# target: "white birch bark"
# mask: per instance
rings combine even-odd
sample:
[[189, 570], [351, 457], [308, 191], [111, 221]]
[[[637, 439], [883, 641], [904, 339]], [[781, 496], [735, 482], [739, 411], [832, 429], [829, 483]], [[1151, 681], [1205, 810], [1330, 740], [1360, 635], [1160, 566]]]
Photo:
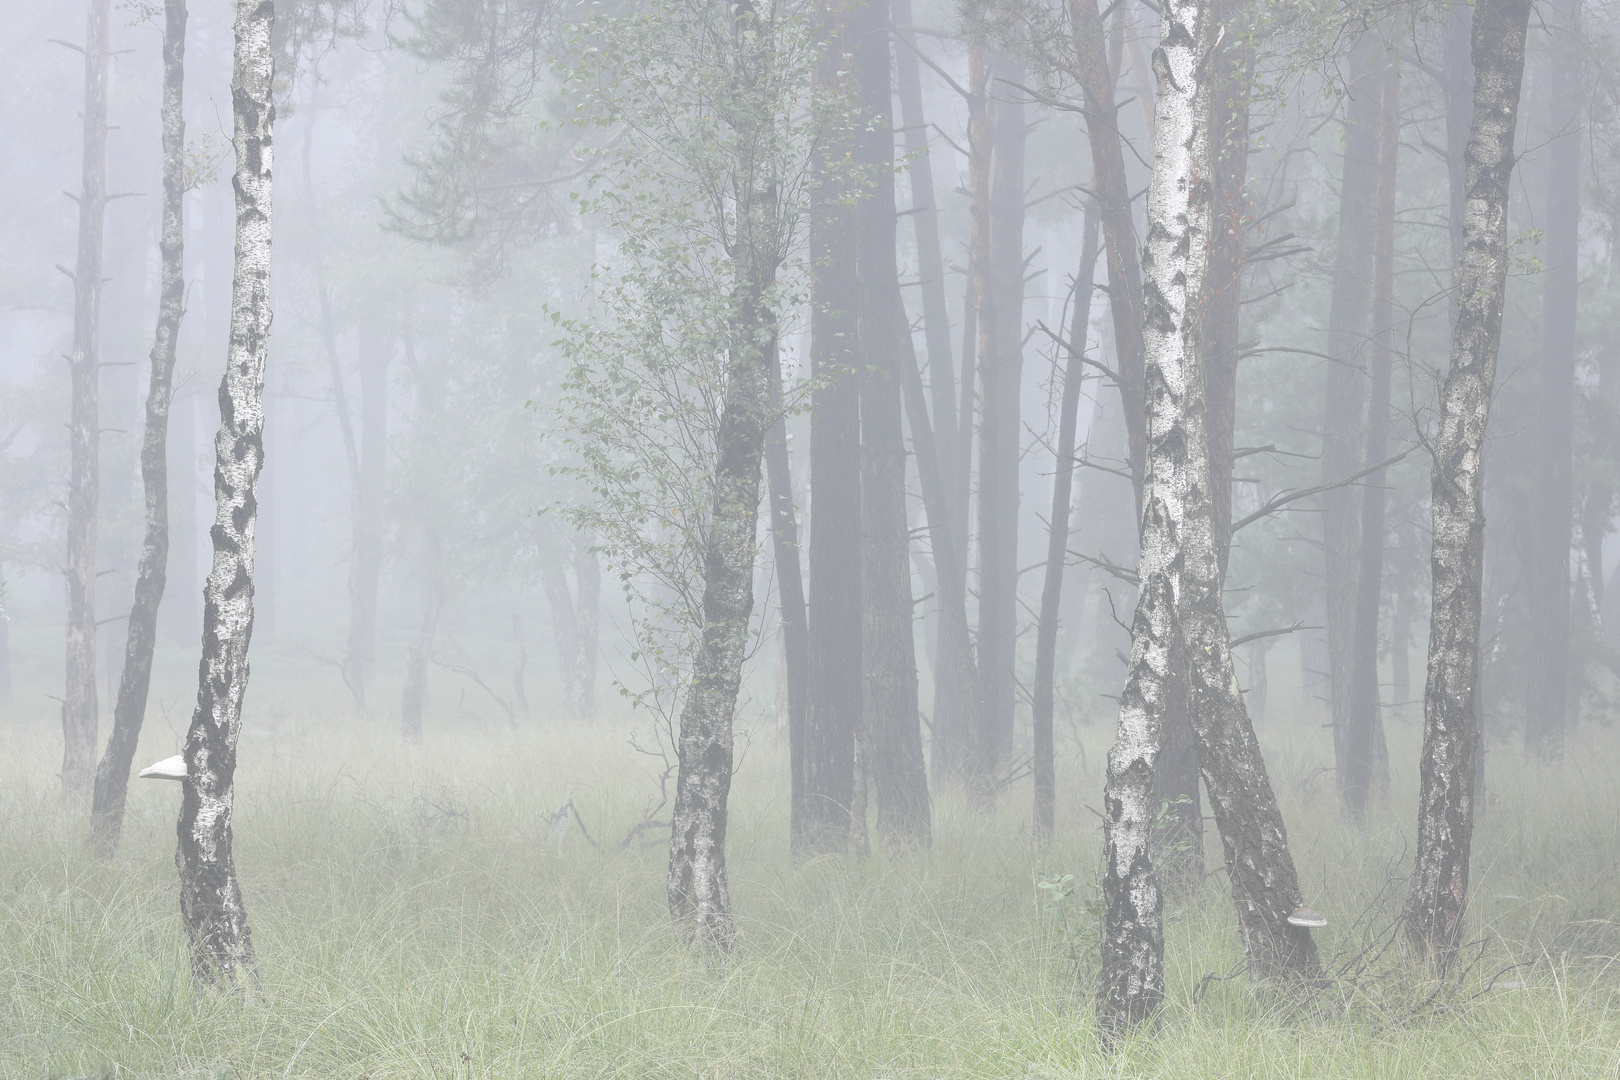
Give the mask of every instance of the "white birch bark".
[[1442, 965], [1458, 945], [1469, 880], [1477, 729], [1476, 708], [1484, 538], [1483, 453], [1500, 339], [1508, 255], [1507, 210], [1530, 0], [1479, 0], [1473, 13], [1472, 54], [1475, 77], [1472, 118], [1465, 158], [1463, 241], [1451, 362], [1441, 389], [1439, 421], [1432, 438], [1432, 596], [1416, 861], [1406, 908], [1407, 938], [1416, 953]]
[[263, 463], [263, 386], [271, 312], [270, 306], [273, 106], [272, 0], [237, 0], [232, 88], [235, 154], [236, 242], [230, 332], [225, 374], [219, 393], [221, 425], [215, 441], [216, 518], [212, 528], [213, 560], [204, 590], [203, 643], [198, 698], [184, 748], [187, 776], [178, 827], [177, 863], [181, 882], [181, 908], [188, 935], [194, 976], [203, 984], [230, 982], [253, 960], [250, 934], [232, 853], [233, 782], [243, 699], [249, 674], [247, 657], [253, 622], [253, 573], [257, 482]]

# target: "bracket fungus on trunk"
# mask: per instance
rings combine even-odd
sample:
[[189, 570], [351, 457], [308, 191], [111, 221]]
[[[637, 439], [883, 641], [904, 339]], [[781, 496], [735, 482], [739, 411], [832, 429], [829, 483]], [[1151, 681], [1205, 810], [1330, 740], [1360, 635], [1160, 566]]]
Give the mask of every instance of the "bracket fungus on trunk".
[[187, 775], [186, 763], [183, 754], [176, 754], [155, 763], [141, 770], [138, 774], [139, 778], [176, 781], [182, 781], [186, 779]]

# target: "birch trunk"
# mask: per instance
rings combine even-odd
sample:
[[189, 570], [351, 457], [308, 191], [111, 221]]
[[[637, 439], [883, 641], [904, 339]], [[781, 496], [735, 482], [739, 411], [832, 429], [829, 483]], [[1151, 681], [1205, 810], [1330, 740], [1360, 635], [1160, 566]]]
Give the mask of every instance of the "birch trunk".
[[1094, 270], [1098, 254], [1099, 214], [1095, 198], [1087, 202], [1083, 229], [1082, 252], [1075, 280], [1074, 309], [1069, 331], [1068, 359], [1063, 378], [1046, 562], [1038, 621], [1034, 685], [1032, 699], [1032, 767], [1034, 786], [1034, 832], [1038, 843], [1051, 839], [1055, 825], [1056, 790], [1053, 729], [1054, 667], [1064, 573], [1068, 559], [1078, 409], [1084, 370], [1082, 358], [1090, 320]]
[[[1353, 821], [1362, 822], [1379, 775], [1387, 782], [1388, 764], [1382, 725], [1382, 705], [1378, 670], [1380, 601], [1382, 596], [1385, 519], [1384, 469], [1368, 474], [1361, 501], [1359, 561], [1343, 792], [1345, 807]], [[1401, 88], [1398, 58], [1389, 54], [1382, 65], [1378, 183], [1375, 191], [1372, 329], [1369, 400], [1365, 432], [1364, 467], [1373, 467], [1387, 457], [1392, 368], [1395, 348], [1394, 295], [1395, 200], [1398, 169]]]
[[270, 323], [272, 160], [274, 118], [272, 33], [275, 10], [270, 0], [237, 0], [232, 88], [235, 154], [236, 239], [229, 348], [219, 398], [222, 421], [216, 440], [216, 519], [211, 531], [214, 559], [204, 589], [203, 644], [197, 705], [185, 741], [186, 780], [177, 830], [181, 909], [187, 931], [194, 976], [202, 984], [231, 983], [253, 957], [249, 928], [232, 855], [233, 782], [253, 620], [253, 567], [257, 480], [263, 463], [263, 385]]
[[1465, 201], [1458, 309], [1449, 367], [1441, 387], [1439, 423], [1432, 437], [1432, 602], [1425, 696], [1425, 734], [1421, 760], [1417, 853], [1405, 912], [1407, 938], [1415, 953], [1443, 966], [1459, 944], [1468, 887], [1478, 729], [1475, 715], [1484, 537], [1483, 452], [1499, 346], [1508, 255], [1507, 209], [1530, 4], [1525, 0], [1479, 0], [1474, 9], [1471, 52], [1475, 74], [1472, 116], [1466, 154]]
[[1213, 536], [1199, 311], [1207, 267], [1211, 222], [1210, 117], [1212, 81], [1206, 66], [1214, 31], [1209, 0], [1180, 0], [1162, 5], [1163, 31], [1153, 62], [1157, 78], [1154, 171], [1148, 198], [1148, 238], [1144, 260], [1147, 432], [1139, 572], [1140, 589], [1116, 743], [1110, 751], [1104, 800], [1104, 917], [1098, 1018], [1106, 1042], [1151, 1016], [1164, 994], [1162, 900], [1152, 850], [1154, 764], [1171, 690], [1172, 663], [1179, 647], [1186, 650], [1199, 754], [1221, 833], [1246, 952], [1254, 978], [1316, 973], [1319, 965], [1309, 933], [1285, 922], [1301, 899], [1285, 833], [1235, 678], [1221, 599], [1221, 581]]
[[185, 0], [166, 0], [163, 46], [164, 76], [161, 112], [163, 157], [160, 301], [151, 365], [141, 459], [145, 507], [145, 530], [111, 735], [96, 773], [91, 820], [91, 843], [105, 855], [116, 850], [121, 834], [128, 783], [147, 704], [156, 639], [158, 614], [166, 583], [169, 544], [167, 444], [176, 345], [184, 308], [184, 56], [187, 14]]
[[[766, 434], [772, 419], [772, 374], [779, 326], [770, 295], [779, 263], [791, 241], [789, 227], [778, 217], [770, 143], [774, 119], [744, 112], [732, 120], [737, 158], [733, 166], [736, 230], [730, 250], [735, 270], [724, 397], [717, 435], [713, 498], [705, 543], [701, 631], [679, 723], [677, 742], [678, 761], [666, 895], [674, 922], [693, 943], [719, 953], [730, 951], [736, 932], [728, 889], [725, 844], [732, 772], [735, 710], [752, 613], [756, 541]], [[769, 76], [770, 46], [756, 9], [745, 3], [733, 9], [734, 80], [745, 94]]]
[[77, 255], [74, 272], [74, 334], [70, 366], [71, 398], [69, 428], [71, 463], [65, 570], [66, 596], [66, 673], [62, 719], [64, 750], [61, 776], [65, 803], [81, 806], [90, 799], [96, 766], [99, 718], [96, 666], [95, 586], [99, 489], [99, 349], [106, 183], [107, 103], [110, 51], [110, 0], [89, 0], [85, 50], [81, 193], [77, 198], [79, 214]]

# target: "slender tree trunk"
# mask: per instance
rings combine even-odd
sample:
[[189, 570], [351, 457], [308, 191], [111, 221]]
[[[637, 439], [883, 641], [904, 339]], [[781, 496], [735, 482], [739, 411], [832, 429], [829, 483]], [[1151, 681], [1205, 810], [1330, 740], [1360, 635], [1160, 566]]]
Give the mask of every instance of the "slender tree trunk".
[[110, 51], [110, 0], [89, 0], [84, 58], [85, 64], [81, 190], [79, 197], [78, 249], [74, 273], [74, 336], [70, 365], [71, 397], [69, 432], [71, 466], [65, 571], [66, 591], [66, 678], [62, 716], [64, 751], [61, 774], [64, 802], [81, 806], [90, 800], [96, 764], [99, 716], [96, 664], [95, 586], [99, 492], [99, 331], [103, 273], [102, 261], [106, 190], [107, 101]]
[[351, 553], [351, 606], [345, 662], [346, 675], [362, 704], [375, 656], [378, 595], [382, 553], [383, 509], [386, 481], [388, 368], [393, 348], [393, 337], [386, 320], [374, 312], [360, 322], [359, 363], [361, 429], [359, 435], [358, 514], [353, 523], [353, 549]]
[[[1377, 777], [1388, 773], [1387, 752], [1381, 755], [1384, 746], [1378, 669], [1380, 600], [1382, 596], [1385, 519], [1384, 469], [1369, 474], [1362, 497], [1352, 673], [1342, 786], [1344, 805], [1352, 820], [1362, 822]], [[1394, 303], [1394, 245], [1400, 121], [1400, 74], [1397, 56], [1385, 56], [1381, 76], [1382, 107], [1379, 146], [1379, 169], [1375, 196], [1371, 376], [1363, 466], [1369, 468], [1385, 460], [1387, 453], [1392, 370], [1395, 350]]]
[[[793, 852], [800, 858], [842, 849], [848, 834], [854, 781], [854, 738], [862, 707], [860, 422], [856, 351], [858, 302], [856, 222], [845, 180], [823, 179], [811, 199], [810, 248], [812, 262], [811, 375], [817, 381], [811, 400], [810, 466], [811, 512], [815, 532], [809, 549], [808, 616], [811, 691], [803, 749], [792, 778], [800, 784], [792, 792], [790, 829]], [[851, 13], [847, 0], [829, 0], [821, 13], [827, 52], [816, 73], [818, 87], [828, 93], [853, 91]], [[824, 152], [823, 163], [835, 163], [853, 150], [853, 133], [846, 133]]]
[[1221, 835], [1246, 952], [1254, 977], [1318, 974], [1319, 963], [1308, 931], [1287, 924], [1301, 899], [1283, 825], [1237, 685], [1221, 601], [1220, 573], [1213, 537], [1199, 310], [1207, 268], [1212, 192], [1209, 179], [1211, 83], [1205, 64], [1214, 35], [1209, 0], [1179, 0], [1161, 5], [1164, 28], [1154, 62], [1159, 81], [1156, 104], [1154, 173], [1148, 200], [1148, 240], [1144, 262], [1147, 428], [1138, 602], [1116, 746], [1110, 751], [1104, 801], [1104, 917], [1098, 1015], [1105, 1041], [1149, 1017], [1163, 998], [1163, 908], [1152, 853], [1154, 763], [1172, 684], [1171, 669], [1178, 648], [1186, 650], [1199, 753]]
[[[949, 320], [944, 291], [945, 272], [917, 56], [908, 45], [895, 49], [895, 69], [908, 158], [912, 211], [921, 280], [922, 318], [927, 356], [927, 401], [919, 371], [914, 392], [910, 372], [902, 368], [902, 381], [928, 518], [936, 580], [939, 643], [933, 665], [932, 773], [936, 783], [962, 771], [964, 736], [977, 695], [977, 673], [965, 603], [966, 589], [965, 537], [971, 449], [971, 411], [963, 411], [959, 422]], [[912, 20], [910, 0], [892, 0], [893, 23], [908, 27]], [[963, 393], [965, 400], [975, 384], [970, 360], [964, 354]], [[916, 368], [915, 350], [909, 339], [901, 343], [901, 364]], [[941, 558], [942, 537], [947, 533], [955, 558]], [[938, 479], [922, 479], [925, 454]], [[972, 318], [971, 280], [966, 314]], [[976, 326], [966, 322], [964, 330], [971, 337]], [[930, 497], [930, 482], [937, 487]]]
[[860, 305], [859, 309], [862, 527], [863, 701], [867, 771], [871, 779], [880, 836], [894, 846], [926, 846], [930, 838], [930, 808], [919, 718], [906, 491], [906, 455], [902, 424], [901, 360], [902, 334], [910, 337], [900, 293], [896, 251], [896, 203], [892, 176], [894, 139], [889, 117], [891, 108], [889, 10], [886, 0], [870, 0], [854, 8], [853, 29], [858, 46], [856, 69], [864, 122], [855, 157], [876, 181], [857, 206]]
[[[774, 351], [774, 317], [765, 305], [772, 269], [755, 264], [742, 269], [723, 412], [717, 437], [714, 494], [705, 553], [701, 635], [679, 723], [677, 776], [667, 886], [670, 914], [692, 941], [719, 952], [729, 951], [735, 936], [726, 872], [725, 841], [733, 760], [733, 723], [753, 604], [754, 556], [765, 436], [771, 420], [770, 356]], [[848, 829], [847, 807], [840, 823]]]
[[1468, 885], [1478, 728], [1475, 713], [1484, 537], [1482, 458], [1499, 347], [1507, 261], [1507, 205], [1514, 162], [1514, 142], [1530, 6], [1527, 0], [1477, 0], [1472, 29], [1472, 56], [1475, 75], [1472, 118], [1466, 156], [1465, 207], [1458, 313], [1449, 368], [1441, 388], [1439, 421], [1432, 437], [1432, 598], [1416, 859], [1406, 909], [1406, 933], [1417, 954], [1444, 965], [1459, 943]]
[[108, 855], [117, 849], [121, 833], [129, 775], [144, 718], [156, 641], [158, 610], [165, 589], [169, 542], [167, 463], [168, 423], [177, 340], [184, 307], [184, 201], [185, 179], [183, 97], [186, 0], [166, 0], [163, 49], [164, 75], [162, 108], [163, 186], [160, 301], [151, 367], [141, 459], [145, 506], [145, 535], [138, 567], [122, 672], [115, 706], [113, 730], [96, 774], [91, 819], [91, 845]]
[[1069, 351], [1063, 379], [1046, 563], [1038, 622], [1034, 685], [1032, 699], [1032, 768], [1034, 784], [1034, 832], [1038, 842], [1047, 842], [1054, 832], [1056, 795], [1053, 726], [1054, 667], [1064, 572], [1067, 566], [1079, 402], [1084, 370], [1082, 358], [1090, 318], [1094, 271], [1098, 253], [1099, 212], [1095, 198], [1087, 202], [1083, 229], [1082, 252], [1075, 280], [1074, 307], [1069, 333]]
[[405, 677], [401, 701], [401, 735], [407, 743], [419, 743], [422, 739], [424, 714], [428, 698], [427, 673], [433, 651], [437, 624], [444, 605], [445, 597], [442, 569], [442, 549], [436, 531], [428, 530], [426, 536], [427, 549], [424, 560], [423, 613], [416, 641], [407, 648]]
[[222, 421], [217, 437], [212, 567], [205, 586], [203, 645], [197, 704], [184, 747], [187, 776], [177, 830], [181, 910], [187, 930], [194, 975], [201, 984], [230, 983], [253, 959], [251, 940], [232, 852], [233, 781], [253, 619], [253, 562], [257, 479], [263, 464], [263, 385], [270, 324], [272, 157], [274, 119], [272, 29], [275, 11], [269, 0], [237, 0], [232, 88], [235, 153], [236, 236], [230, 343], [219, 396]]
[[1459, 292], [1464, 252], [1464, 239], [1466, 150], [1472, 126], [1475, 77], [1470, 45], [1473, 5], [1465, 0], [1452, 0], [1448, 9], [1442, 37], [1446, 133], [1446, 159], [1450, 198], [1448, 218], [1452, 275], [1449, 314], [1450, 323], [1454, 328], [1459, 312]]
[[1086, 108], [1086, 123], [1108, 268], [1110, 307], [1132, 478], [1140, 508], [1145, 449], [1144, 364], [1142, 314], [1142, 276], [1139, 245], [1134, 224], [1115, 99], [1115, 70], [1108, 59], [1107, 34], [1095, 0], [1069, 0], [1080, 80]]
[[[978, 514], [980, 542], [979, 608], [980, 712], [980, 781], [993, 779], [1012, 747], [1016, 693], [1016, 654], [1018, 611], [1017, 523], [1020, 498], [1019, 467], [1024, 283], [1023, 228], [1025, 209], [1024, 157], [1027, 132], [1022, 101], [1016, 93], [992, 94], [991, 137], [994, 145], [990, 214], [990, 283], [994, 293], [994, 318], [987, 327], [995, 340], [981, 348], [981, 442]], [[997, 86], [1020, 85], [1026, 80], [1021, 67], [1004, 54], [992, 61]], [[981, 340], [987, 324], [981, 321]]]
[[1543, 312], [1541, 332], [1539, 409], [1536, 420], [1532, 549], [1528, 554], [1530, 645], [1526, 737], [1527, 748], [1552, 761], [1561, 760], [1568, 703], [1570, 614], [1570, 551], [1574, 504], [1572, 478], [1581, 178], [1581, 95], [1580, 0], [1560, 0], [1549, 14], [1548, 27], [1553, 43], [1546, 76], [1551, 140], [1548, 149], [1544, 215], [1545, 267], [1542, 277]]
[[576, 650], [573, 691], [571, 704], [575, 715], [581, 719], [594, 719], [596, 714], [595, 692], [599, 651], [599, 630], [601, 586], [600, 565], [591, 536], [582, 534], [575, 539], [574, 565], [576, 588]]
[[766, 442], [766, 458], [779, 606], [781, 611], [782, 659], [780, 666], [785, 673], [787, 729], [793, 792], [803, 790], [802, 759], [810, 698], [808, 621], [800, 556], [800, 536], [793, 487], [783, 403], [780, 351], [776, 350], [771, 357], [771, 405], [775, 417]]
[[[1361, 29], [1349, 54], [1346, 87], [1344, 158], [1340, 179], [1339, 216], [1329, 318], [1322, 451], [1322, 483], [1334, 484], [1358, 470], [1360, 430], [1365, 413], [1363, 390], [1370, 312], [1375, 189], [1378, 175], [1379, 105], [1378, 69], [1384, 53], [1380, 37], [1370, 26]], [[1350, 808], [1346, 788], [1356, 597], [1360, 529], [1359, 488], [1344, 484], [1322, 494], [1329, 695], [1339, 790], [1347, 812]]]

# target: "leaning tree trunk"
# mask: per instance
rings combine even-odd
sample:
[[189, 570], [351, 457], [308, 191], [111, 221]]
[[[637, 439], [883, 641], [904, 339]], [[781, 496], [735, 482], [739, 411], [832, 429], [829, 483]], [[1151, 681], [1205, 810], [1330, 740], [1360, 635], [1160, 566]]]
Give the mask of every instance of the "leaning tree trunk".
[[272, 159], [274, 116], [272, 31], [275, 11], [269, 0], [237, 0], [232, 88], [235, 154], [236, 243], [229, 348], [219, 398], [222, 421], [216, 440], [216, 518], [212, 529], [213, 561], [204, 589], [203, 644], [197, 704], [185, 742], [186, 781], [177, 830], [181, 909], [188, 935], [194, 976], [203, 984], [229, 983], [252, 961], [251, 939], [232, 853], [233, 782], [253, 620], [253, 566], [257, 480], [263, 464], [263, 387], [270, 322]]
[[930, 805], [918, 707], [909, 532], [906, 502], [906, 455], [903, 432], [900, 356], [902, 334], [908, 334], [900, 292], [896, 254], [896, 206], [893, 181], [894, 134], [889, 119], [891, 107], [889, 13], [886, 0], [869, 0], [856, 8], [852, 24], [859, 45], [855, 63], [864, 123], [855, 159], [878, 180], [857, 205], [859, 277], [862, 285], [859, 309], [862, 521], [863, 713], [868, 767], [876, 803], [878, 833], [892, 846], [926, 846], [930, 841]]
[[1134, 224], [1115, 99], [1115, 72], [1109, 64], [1106, 33], [1096, 0], [1069, 0], [1080, 84], [1085, 98], [1087, 131], [1108, 267], [1110, 309], [1114, 328], [1119, 390], [1122, 400], [1132, 480], [1140, 510], [1145, 441], [1145, 408], [1143, 398], [1142, 274], [1138, 241]]
[[[1362, 822], [1378, 775], [1387, 778], [1388, 766], [1383, 735], [1378, 660], [1380, 643], [1379, 615], [1382, 592], [1385, 519], [1384, 469], [1369, 473], [1362, 498], [1352, 664], [1342, 786], [1344, 806], [1353, 821]], [[1372, 343], [1369, 366], [1371, 374], [1363, 467], [1372, 468], [1386, 460], [1392, 373], [1395, 343], [1393, 280], [1394, 276], [1395, 201], [1398, 172], [1400, 112], [1400, 80], [1398, 60], [1387, 56], [1381, 80], [1382, 107], [1379, 146], [1379, 167], [1375, 201]]]
[[1449, 368], [1441, 387], [1439, 420], [1432, 437], [1432, 598], [1416, 859], [1405, 913], [1407, 939], [1415, 951], [1434, 963], [1445, 965], [1459, 944], [1469, 876], [1477, 731], [1475, 712], [1484, 539], [1483, 453], [1499, 346], [1508, 255], [1507, 208], [1514, 161], [1514, 142], [1530, 6], [1528, 0], [1478, 0], [1474, 13], [1471, 50], [1475, 75], [1472, 118], [1466, 155], [1465, 204], [1458, 312]]
[[168, 424], [176, 346], [184, 305], [184, 203], [185, 180], [183, 103], [184, 55], [187, 13], [185, 0], [166, 0], [163, 48], [164, 75], [162, 108], [163, 183], [160, 302], [151, 368], [141, 459], [145, 504], [145, 536], [139, 562], [112, 733], [96, 773], [91, 822], [91, 844], [106, 855], [117, 849], [121, 833], [128, 782], [147, 703], [156, 639], [158, 613], [166, 582], [169, 542], [167, 457]]
[[1046, 563], [1038, 618], [1034, 684], [1032, 698], [1032, 769], [1034, 785], [1034, 833], [1039, 842], [1048, 841], [1054, 832], [1056, 795], [1053, 728], [1053, 708], [1055, 656], [1064, 571], [1067, 566], [1078, 411], [1083, 373], [1083, 353], [1090, 320], [1094, 269], [1098, 254], [1098, 210], [1095, 198], [1087, 201], [1080, 262], [1075, 279], [1072, 316], [1062, 390]]
[[110, 0], [90, 0], [84, 51], [85, 81], [81, 194], [77, 198], [79, 213], [77, 258], [74, 273], [74, 335], [70, 366], [71, 396], [69, 431], [71, 464], [65, 572], [66, 592], [66, 674], [62, 719], [64, 751], [61, 775], [65, 802], [81, 805], [90, 797], [95, 773], [99, 705], [96, 680], [95, 601], [97, 528], [99, 493], [99, 328], [103, 275], [102, 262], [106, 188], [107, 101], [110, 49]]
[[1546, 241], [1537, 426], [1532, 550], [1528, 554], [1531, 635], [1525, 736], [1528, 748], [1551, 761], [1562, 757], [1570, 672], [1570, 550], [1574, 506], [1572, 477], [1581, 178], [1580, 100], [1581, 96], [1580, 0], [1562, 0], [1554, 6], [1548, 29], [1554, 40], [1548, 68], [1549, 124], [1552, 138], [1547, 157], [1544, 224]]
[[1209, 179], [1211, 79], [1205, 68], [1214, 30], [1209, 0], [1177, 0], [1162, 5], [1163, 31], [1154, 62], [1159, 81], [1155, 120], [1155, 166], [1148, 199], [1148, 235], [1144, 263], [1147, 429], [1139, 572], [1140, 590], [1116, 744], [1110, 752], [1104, 800], [1104, 916], [1098, 1018], [1107, 1042], [1150, 1016], [1164, 995], [1162, 903], [1152, 852], [1154, 762], [1171, 686], [1171, 663], [1179, 647], [1186, 653], [1200, 759], [1226, 852], [1228, 873], [1253, 976], [1315, 975], [1320, 966], [1308, 931], [1287, 924], [1301, 899], [1283, 825], [1236, 682], [1221, 599], [1220, 570], [1213, 540], [1199, 311], [1208, 255], [1212, 191]]

